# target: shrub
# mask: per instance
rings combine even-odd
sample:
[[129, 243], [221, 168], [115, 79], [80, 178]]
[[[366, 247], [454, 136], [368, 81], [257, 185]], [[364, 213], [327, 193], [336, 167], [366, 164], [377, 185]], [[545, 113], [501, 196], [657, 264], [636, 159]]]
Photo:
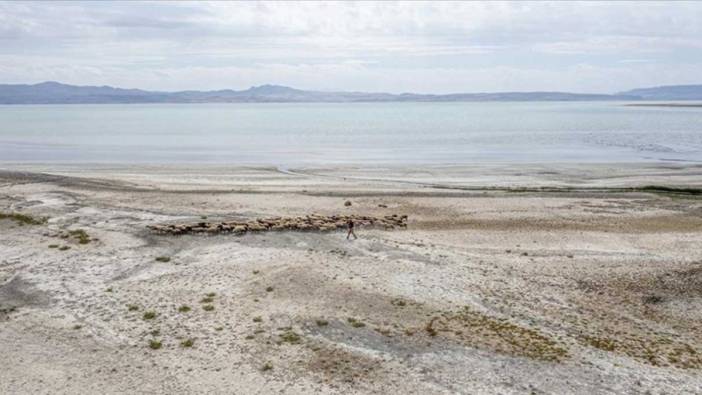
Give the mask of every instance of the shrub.
[[149, 347], [154, 350], [160, 349], [162, 346], [162, 345], [161, 341], [154, 340], [150, 340], [149, 343]]
[[362, 322], [354, 318], [348, 318], [347, 320], [351, 325], [352, 327], [356, 328], [365, 327], [365, 323]]
[[187, 339], [183, 341], [182, 340], [181, 345], [182, 347], [189, 348], [193, 346], [194, 342], [195, 341], [191, 339]]
[[143, 315], [143, 319], [146, 320], [154, 319], [156, 316], [157, 315], [156, 312], [152, 311], [146, 311]]

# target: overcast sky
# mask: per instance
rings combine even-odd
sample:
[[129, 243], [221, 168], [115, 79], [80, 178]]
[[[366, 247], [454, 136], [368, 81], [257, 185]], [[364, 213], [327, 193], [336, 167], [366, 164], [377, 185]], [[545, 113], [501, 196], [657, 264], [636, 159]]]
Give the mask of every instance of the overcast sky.
[[229, 3], [103, 2], [99, 3], [5, 2], [0, 3], [0, 83], [34, 83], [49, 80], [81, 85], [108, 85], [159, 90], [244, 88], [269, 83], [306, 89], [436, 93], [459, 92], [553, 90], [584, 92], [612, 92], [645, 86], [702, 83], [702, 2], [530, 3], [347, 3]]

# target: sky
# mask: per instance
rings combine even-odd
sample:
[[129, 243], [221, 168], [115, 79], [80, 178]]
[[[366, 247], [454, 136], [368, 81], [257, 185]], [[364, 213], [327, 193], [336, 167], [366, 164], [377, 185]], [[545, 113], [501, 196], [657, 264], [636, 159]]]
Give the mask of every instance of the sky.
[[278, 84], [309, 90], [436, 93], [516, 91], [556, 91], [612, 93], [639, 87], [702, 83], [702, 2], [417, 2], [405, 3], [377, 2], [272, 2], [158, 2], [0, 2], [0, 83], [36, 83], [49, 80], [78, 85], [106, 85], [154, 90], [180, 90], [241, 89], [264, 84]]

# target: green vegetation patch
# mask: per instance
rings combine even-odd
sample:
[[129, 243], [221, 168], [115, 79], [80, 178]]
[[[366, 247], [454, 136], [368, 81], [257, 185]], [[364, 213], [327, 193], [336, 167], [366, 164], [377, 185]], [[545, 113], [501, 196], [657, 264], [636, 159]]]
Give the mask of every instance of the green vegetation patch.
[[68, 232], [70, 236], [71, 236], [77, 240], [79, 244], [86, 244], [90, 243], [91, 239], [89, 235], [82, 229], [78, 229], [76, 230], [72, 230]]
[[157, 313], [153, 311], [146, 311], [145, 313], [144, 311], [143, 318], [145, 320], [149, 320], [154, 319], [157, 315]]
[[300, 335], [291, 330], [288, 330], [278, 335], [281, 343], [295, 344], [299, 344], [302, 340]]
[[181, 346], [185, 348], [191, 348], [194, 344], [194, 340], [192, 339], [187, 339], [181, 342]]
[[216, 308], [212, 305], [207, 304], [209, 305], [203, 305], [203, 310], [208, 311], [212, 311]]
[[191, 309], [190, 307], [186, 305], [183, 305], [178, 308], [178, 312], [184, 313], [187, 312], [191, 311]]
[[702, 188], [686, 188], [672, 187], [653, 185], [649, 185], [638, 188], [633, 188], [642, 191], [658, 193], [684, 194], [689, 195], [702, 195]]
[[269, 371], [273, 369], [273, 366], [269, 361], [262, 366], [261, 371]]
[[153, 340], [153, 339], [149, 341], [149, 348], [156, 350], [160, 349], [162, 347], [162, 343], [161, 341]]
[[59, 246], [58, 250], [63, 251], [69, 250], [72, 247], [65, 245], [60, 247]]
[[17, 213], [0, 212], [0, 220], [5, 219], [13, 220], [20, 225], [41, 225], [46, 223], [48, 219], [43, 217], [36, 217], [30, 216], [25, 214]]
[[157, 262], [161, 262], [165, 263], [170, 262], [171, 258], [166, 256], [160, 256], [155, 258], [155, 259]]
[[358, 320], [355, 318], [349, 317], [347, 320], [352, 327], [357, 328], [365, 327], [366, 325], [366, 324], [359, 320]]
[[671, 366], [684, 369], [702, 369], [702, 356], [696, 348], [675, 338], [670, 338], [663, 336], [651, 338], [647, 336], [638, 336], [632, 333], [621, 333], [615, 338], [592, 335], [581, 336], [581, 340], [593, 347], [604, 351], [622, 354], [656, 367], [664, 367]]
[[139, 306], [134, 304], [128, 304], [127, 306], [127, 310], [130, 311], [137, 311], [139, 308]]

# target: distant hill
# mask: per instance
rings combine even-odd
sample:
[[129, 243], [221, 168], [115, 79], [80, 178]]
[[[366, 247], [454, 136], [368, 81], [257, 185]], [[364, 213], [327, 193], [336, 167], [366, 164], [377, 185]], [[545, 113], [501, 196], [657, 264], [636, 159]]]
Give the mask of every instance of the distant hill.
[[98, 104], [121, 103], [212, 103], [243, 102], [454, 102], [477, 101], [579, 101], [624, 100], [628, 101], [645, 100], [702, 100], [702, 85], [678, 86], [638, 89], [616, 94], [587, 94], [560, 92], [516, 92], [443, 94], [439, 95], [406, 93], [400, 94], [356, 92], [341, 92], [307, 91], [276, 85], [262, 85], [239, 91], [229, 89], [212, 91], [188, 91], [166, 92], [116, 88], [108, 86], [76, 86], [63, 84], [56, 82], [45, 82], [32, 85], [0, 85], [0, 104]]
[[662, 86], [658, 87], [634, 89], [629, 91], [618, 93], [622, 95], [630, 95], [639, 97], [644, 100], [702, 100], [702, 85], [677, 85], [673, 86]]

